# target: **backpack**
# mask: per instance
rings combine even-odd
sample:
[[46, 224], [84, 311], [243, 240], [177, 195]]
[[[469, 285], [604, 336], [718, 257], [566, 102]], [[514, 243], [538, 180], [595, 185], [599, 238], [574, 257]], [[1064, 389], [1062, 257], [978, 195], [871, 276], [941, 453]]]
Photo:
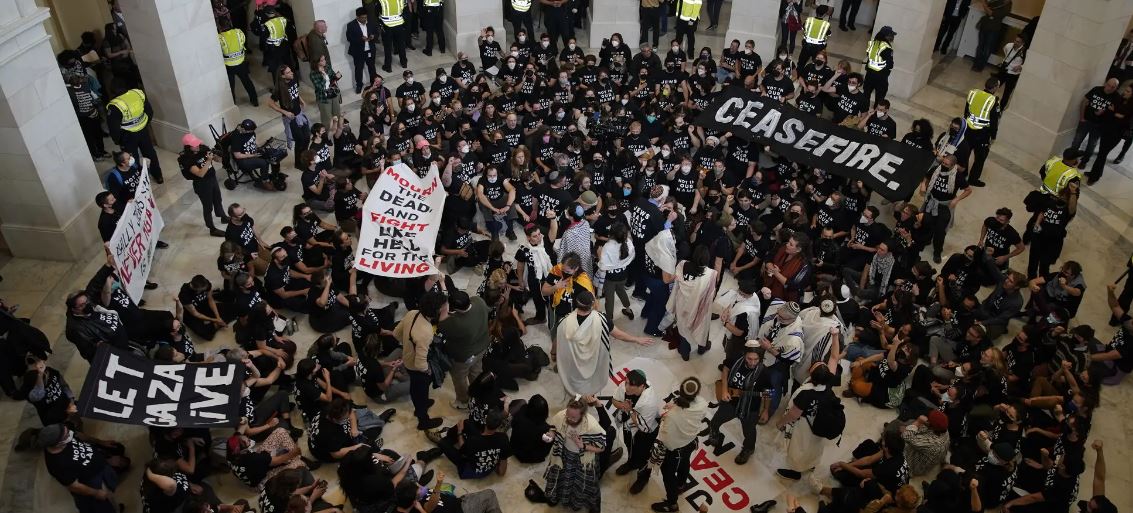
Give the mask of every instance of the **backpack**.
[[106, 190], [111, 190], [115, 186], [124, 186], [124, 179], [120, 171], [117, 167], [113, 167], [106, 176], [104, 186]]
[[817, 436], [831, 440], [841, 438], [846, 425], [846, 419], [842, 402], [832, 391], [828, 390], [818, 402], [816, 415], [812, 421], [808, 420], [812, 433]]

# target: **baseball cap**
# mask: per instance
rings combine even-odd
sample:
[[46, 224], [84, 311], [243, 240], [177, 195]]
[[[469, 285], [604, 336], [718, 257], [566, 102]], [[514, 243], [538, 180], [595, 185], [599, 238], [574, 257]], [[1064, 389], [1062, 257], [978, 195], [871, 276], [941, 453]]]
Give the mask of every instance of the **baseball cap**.
[[64, 440], [66, 428], [61, 424], [50, 424], [41, 429], [37, 437], [37, 441], [40, 447], [46, 448], [55, 446]]
[[186, 133], [182, 138], [182, 142], [183, 146], [194, 147], [201, 145], [202, 140], [191, 133]]

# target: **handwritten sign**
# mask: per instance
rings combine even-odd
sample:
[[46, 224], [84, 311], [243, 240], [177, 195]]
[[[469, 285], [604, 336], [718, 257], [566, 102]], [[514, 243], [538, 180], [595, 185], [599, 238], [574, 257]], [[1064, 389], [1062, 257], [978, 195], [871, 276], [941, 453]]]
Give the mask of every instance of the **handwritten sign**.
[[431, 166], [425, 177], [420, 177], [408, 166], [399, 163], [384, 170], [373, 187], [364, 206], [362, 225], [354, 267], [374, 275], [390, 277], [414, 277], [435, 274], [434, 251], [446, 195], [436, 166]]
[[144, 286], [150, 273], [159, 235], [164, 225], [161, 214], [157, 207], [146, 165], [141, 171], [134, 199], [128, 202], [112, 236], [108, 242], [108, 247], [122, 283], [129, 296], [136, 302], [141, 302]]

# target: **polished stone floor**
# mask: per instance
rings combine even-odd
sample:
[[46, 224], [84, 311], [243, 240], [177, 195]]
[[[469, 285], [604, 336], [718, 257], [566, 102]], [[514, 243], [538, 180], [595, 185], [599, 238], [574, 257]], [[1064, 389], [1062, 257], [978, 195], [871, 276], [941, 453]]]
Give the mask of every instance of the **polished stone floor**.
[[[1113, 330], [1106, 325], [1105, 284], [1120, 274], [1133, 246], [1133, 169], [1111, 165], [1101, 184], [1085, 189], [1062, 257], [1082, 262], [1089, 288], [1077, 321], [1098, 327], [1099, 339], [1108, 340]], [[28, 317], [54, 341], [56, 352], [49, 363], [62, 370], [74, 389], [80, 387], [87, 367], [63, 336], [65, 294], [84, 285], [102, 262], [101, 249], [93, 248], [86, 262], [66, 263], [20, 259], [0, 260], [0, 297], [21, 306], [21, 314]], [[201, 224], [200, 206], [188, 183], [176, 175], [174, 154], [161, 152], [168, 180], [156, 190], [166, 226], [160, 237], [171, 245], [158, 253], [153, 277], [162, 287], [146, 293], [147, 308], [172, 308], [174, 295], [181, 284], [198, 272], [217, 280], [214, 263], [220, 239], [210, 237]], [[809, 480], [789, 484], [772, 476], [783, 455], [782, 438], [770, 427], [760, 427], [756, 456], [743, 468], [732, 463], [736, 448], [717, 459], [709, 453], [693, 460], [692, 477], [698, 485], [685, 496], [713, 502], [712, 511], [741, 511], [764, 500], [778, 499], [781, 505], [786, 492], [802, 496], [805, 509], [815, 512], [815, 500]], [[71, 511], [70, 497], [47, 474], [37, 453], [12, 453], [15, 435], [39, 424], [31, 406], [6, 400], [0, 402], [0, 475], [4, 481], [0, 512]], [[946, 246], [949, 253], [977, 241], [980, 221], [1002, 205], [1014, 209], [1017, 229], [1026, 221], [1022, 198], [1039, 183], [1036, 171], [1042, 160], [996, 144], [985, 175], [986, 188], [978, 189], [961, 204]], [[1122, 510], [1133, 506], [1130, 466], [1133, 426], [1120, 420], [1133, 412], [1133, 388], [1127, 383], [1103, 391], [1103, 403], [1096, 416], [1092, 437], [1106, 440], [1109, 469], [1108, 495]], [[963, 112], [961, 93], [982, 83], [984, 76], [970, 72], [965, 61], [943, 56], [934, 70], [931, 84], [908, 101], [894, 100], [893, 110], [902, 135], [913, 119], [925, 117], [938, 129]], [[719, 344], [707, 355], [686, 363], [662, 346], [644, 347], [615, 342], [614, 357], [617, 368], [644, 367], [658, 386], [690, 374], [710, 380], [722, 355]], [[276, 241], [279, 228], [290, 223], [290, 207], [298, 200], [297, 174], [292, 174], [292, 189], [285, 193], [267, 193], [245, 186], [224, 194], [225, 203], [240, 202], [255, 219], [266, 241]], [[508, 513], [547, 510], [524, 501], [522, 492], [529, 478], [540, 482], [543, 465], [527, 466], [512, 462], [508, 476], [467, 483], [451, 478], [461, 492], [493, 487]], [[829, 445], [823, 463], [845, 459], [860, 440], [874, 436], [893, 413], [851, 403], [847, 409], [849, 428], [840, 446]], [[605, 510], [641, 511], [663, 494], [658, 476], [639, 497], [625, 492], [632, 478], [610, 475], [602, 483]], [[144, 429], [89, 422], [93, 434], [124, 441], [138, 469], [151, 457]], [[426, 448], [430, 443], [412, 427], [408, 403], [398, 404], [399, 414], [384, 434], [387, 446], [408, 452]], [[516, 398], [541, 393], [553, 404], [562, 404], [564, 397], [557, 375], [546, 371], [536, 383], [525, 383]], [[834, 56], [863, 54], [867, 35], [861, 30], [853, 33], [835, 32], [831, 48]], [[259, 122], [263, 136], [282, 132], [277, 116], [265, 107], [256, 109], [244, 104], [240, 113]], [[222, 498], [229, 501], [255, 495], [227, 474], [210, 478]], [[126, 476], [117, 495], [130, 511], [139, 511], [137, 490], [141, 472], [135, 469]], [[433, 68], [450, 65], [452, 57], [426, 57], [414, 51], [411, 65], [419, 77], [431, 76]], [[462, 415], [448, 406], [453, 391], [448, 385], [433, 394], [437, 401], [433, 411], [451, 423]], [[524, 342], [547, 347], [549, 338], [545, 327], [530, 328]], [[722, 29], [714, 34], [702, 31], [697, 42], [718, 49], [723, 47]], [[293, 338], [304, 350], [316, 336], [304, 322]], [[465, 270], [454, 277], [459, 286], [470, 288], [480, 279]], [[615, 322], [626, 331], [640, 333], [642, 320], [629, 321], [619, 315]], [[207, 348], [232, 344], [231, 331], [223, 331]], [[348, 91], [345, 110], [355, 117], [358, 98]], [[739, 427], [733, 422], [724, 428], [730, 440], [738, 441]], [[334, 483], [334, 469], [329, 465], [316, 473]], [[1091, 469], [1082, 478], [1081, 494], [1088, 495]], [[829, 483], [831, 475], [820, 466], [815, 479]], [[434, 464], [450, 475], [456, 474], [446, 460]], [[391, 89], [400, 83], [399, 69], [388, 81]], [[721, 337], [722, 327], [712, 326], [713, 339]], [[1026, 253], [1016, 260], [1015, 267], [1024, 266]], [[682, 500], [682, 512], [695, 510]], [[879, 204], [888, 220], [889, 205]], [[1088, 465], [1092, 468], [1092, 452], [1088, 452]], [[230, 127], [240, 120], [227, 120]]]

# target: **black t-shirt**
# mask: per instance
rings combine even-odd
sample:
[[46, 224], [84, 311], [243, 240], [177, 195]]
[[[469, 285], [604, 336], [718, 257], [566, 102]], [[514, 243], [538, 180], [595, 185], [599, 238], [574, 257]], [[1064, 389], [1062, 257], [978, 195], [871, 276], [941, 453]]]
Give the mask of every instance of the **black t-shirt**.
[[[297, 80], [293, 79], [287, 85], [287, 89], [285, 93], [289, 99], [290, 108], [283, 108], [293, 114], [299, 114], [301, 111], [299, 84]], [[281, 108], [284, 106], [280, 102], [281, 97], [278, 91], [273, 91], [271, 98], [273, 102], [280, 103]]]
[[335, 216], [337, 220], [350, 219], [354, 219], [361, 207], [361, 192], [356, 189], [346, 190], [337, 188], [334, 199], [335, 211]]
[[296, 401], [305, 419], [312, 419], [321, 413], [325, 405], [321, 399], [323, 392], [322, 387], [313, 379], [296, 379]]
[[410, 98], [414, 100], [419, 100], [421, 96], [425, 94], [426, 90], [422, 84], [415, 81], [412, 84], [408, 83], [403, 83], [396, 88], [394, 93], [396, 98], [401, 99]]
[[847, 117], [859, 115], [867, 111], [869, 103], [869, 98], [860, 87], [856, 92], [851, 93], [847, 86], [838, 86], [838, 92], [839, 96], [834, 103], [833, 114], [833, 121], [839, 123]]
[[155, 486], [143, 486], [142, 499], [142, 509], [143, 513], [162, 513], [175, 511], [179, 511], [191, 493], [190, 490], [190, 479], [184, 474], [177, 472], [172, 477], [176, 483], [176, 489], [174, 494], [170, 496], [163, 493], [160, 489]]
[[993, 248], [993, 257], [999, 257], [1009, 254], [1012, 246], [1022, 243], [1021, 237], [1017, 230], [1009, 224], [1001, 225], [994, 216], [989, 216], [984, 222], [986, 233], [984, 241], [984, 246]]
[[[1122, 325], [1117, 331], [1109, 343], [1106, 347], [1106, 351], [1117, 350], [1121, 357], [1116, 362], [1117, 367], [1124, 372], [1133, 372], [1133, 348], [1130, 344], [1133, 339], [1133, 335]], [[1121, 320], [1123, 322], [1129, 317], [1127, 316]]]
[[181, 288], [178, 294], [178, 298], [182, 305], [186, 307], [191, 306], [195, 308], [197, 312], [207, 316], [212, 313], [208, 305], [208, 299], [209, 291], [195, 292], [187, 282]]
[[651, 239], [664, 228], [665, 219], [659, 208], [650, 201], [639, 197], [634, 203], [630, 215], [630, 220], [629, 227], [631, 235], [636, 242], [643, 244]]
[[890, 115], [883, 119], [874, 114], [868, 120], [865, 127], [865, 132], [874, 135], [890, 139], [895, 138], [897, 131], [896, 123]]
[[245, 212], [241, 225], [231, 222], [225, 227], [225, 239], [233, 242], [241, 246], [244, 251], [245, 255], [251, 256], [254, 253], [258, 253], [259, 249], [258, 242], [255, 237], [254, 226], [254, 219]]
[[122, 213], [120, 210], [112, 214], [104, 212], [101, 212], [98, 220], [98, 228], [103, 242], [108, 242], [112, 237]]
[[823, 109], [823, 103], [821, 99], [818, 95], [803, 94], [795, 98], [796, 106], [800, 111], [818, 116], [822, 115]]
[[887, 458], [883, 456], [873, 469], [874, 479], [886, 489], [890, 494], [895, 494], [898, 488], [908, 483], [909, 479], [909, 471], [908, 466], [903, 455], [898, 455]]
[[949, 179], [942, 173], [938, 174], [936, 180], [929, 184], [929, 193], [939, 201], [949, 201], [956, 197], [958, 192], [968, 188], [967, 176], [966, 172], [956, 170], [957, 175], [953, 182], [953, 188], [950, 190], [948, 186]]
[[[572, 201], [571, 197], [564, 188], [554, 188], [548, 183], [544, 183], [537, 188], [537, 199], [540, 211], [539, 214], [543, 219], [543, 213], [549, 210], [553, 211], [556, 217], [561, 216], [567, 207]], [[543, 220], [549, 221], [548, 218]]]
[[328, 199], [330, 190], [329, 186], [324, 185], [320, 193], [315, 193], [310, 187], [316, 187], [320, 178], [319, 170], [306, 170], [302, 172], [301, 181], [303, 187], [302, 196], [305, 200], [313, 200], [324, 201]]
[[813, 81], [817, 81], [820, 87], [825, 85], [828, 80], [834, 75], [835, 71], [830, 67], [824, 66], [821, 69], [817, 67], [813, 61], [806, 64], [800, 71], [800, 79], [805, 83]]
[[485, 477], [494, 472], [497, 466], [511, 456], [511, 449], [508, 437], [505, 433], [497, 432], [487, 436], [476, 433], [464, 433], [465, 439], [460, 451], [464, 458], [465, 468], [458, 469], [461, 479], [467, 479]]
[[[1110, 119], [1114, 113], [1110, 110], [1114, 106], [1118, 99], [1117, 93], [1106, 93], [1103, 86], [1096, 86], [1086, 93], [1084, 97], [1086, 101], [1085, 112], [1085, 120], [1092, 122], [1101, 122]], [[1096, 111], [1103, 111], [1100, 115]]]
[[258, 451], [243, 451], [236, 456], [231, 462], [232, 473], [244, 484], [254, 488], [259, 486], [271, 468], [272, 455], [266, 452]]
[[744, 52], [739, 54], [738, 61], [740, 66], [739, 73], [740, 77], [746, 77], [751, 75], [755, 75], [762, 66], [762, 60], [758, 53], [755, 52], [749, 53]]
[[[197, 152], [184, 151], [178, 157], [178, 163], [185, 177], [193, 181], [215, 179], [215, 171], [209, 161], [208, 154], [205, 147], [201, 146]], [[202, 167], [206, 172], [205, 176], [201, 177], [191, 174], [190, 167]]]
[[784, 97], [794, 93], [794, 85], [790, 78], [785, 75], [779, 78], [769, 75], [764, 78], [763, 83], [764, 92], [765, 96], [769, 97], [778, 101], [783, 101]]
[[53, 454], [48, 451], [44, 451], [44, 458], [49, 474], [61, 484], [67, 486], [77, 481], [81, 483], [87, 483], [102, 472], [106, 465], [104, 458], [90, 444], [73, 439], [59, 454]]
[[332, 454], [355, 443], [349, 433], [349, 422], [337, 423], [323, 415], [317, 415], [308, 428], [308, 446], [311, 454], [320, 460], [325, 461], [333, 460]]

